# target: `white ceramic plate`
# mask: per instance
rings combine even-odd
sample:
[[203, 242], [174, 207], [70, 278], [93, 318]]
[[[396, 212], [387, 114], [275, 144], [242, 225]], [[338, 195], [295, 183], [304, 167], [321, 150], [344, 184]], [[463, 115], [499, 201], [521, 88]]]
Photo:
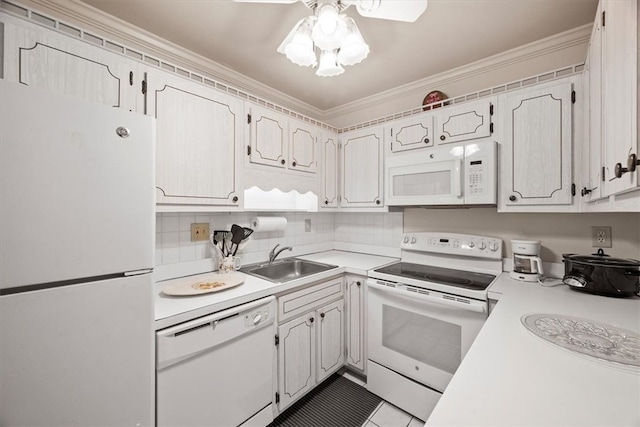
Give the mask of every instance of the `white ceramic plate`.
[[206, 279], [197, 281], [194, 280], [175, 283], [166, 286], [161, 290], [164, 294], [172, 296], [187, 296], [200, 295], [225, 290], [239, 285], [244, 282], [244, 275], [239, 273], [227, 273], [217, 274], [218, 273], [209, 275]]

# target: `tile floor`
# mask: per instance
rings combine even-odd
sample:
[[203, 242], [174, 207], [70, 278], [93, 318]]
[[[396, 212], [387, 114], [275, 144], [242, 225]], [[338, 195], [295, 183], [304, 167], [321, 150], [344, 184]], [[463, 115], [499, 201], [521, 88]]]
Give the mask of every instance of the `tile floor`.
[[[362, 427], [421, 427], [424, 425], [424, 421], [418, 419], [389, 403], [383, 400], [374, 411], [370, 415]], [[346, 378], [360, 385], [365, 386], [365, 382], [361, 379], [347, 371], [345, 371], [341, 374]]]

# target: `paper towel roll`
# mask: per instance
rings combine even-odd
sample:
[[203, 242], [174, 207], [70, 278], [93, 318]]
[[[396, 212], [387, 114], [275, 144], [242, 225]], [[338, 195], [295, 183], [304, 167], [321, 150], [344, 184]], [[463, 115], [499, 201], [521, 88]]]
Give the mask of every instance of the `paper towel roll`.
[[252, 229], [253, 227], [254, 232], [267, 232], [274, 231], [285, 230], [287, 225], [287, 219], [284, 217], [254, 217], [251, 221]]

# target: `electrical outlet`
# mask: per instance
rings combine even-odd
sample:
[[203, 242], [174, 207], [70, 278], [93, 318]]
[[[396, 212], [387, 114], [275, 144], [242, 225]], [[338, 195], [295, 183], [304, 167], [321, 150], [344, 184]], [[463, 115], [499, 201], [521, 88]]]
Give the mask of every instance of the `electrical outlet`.
[[607, 226], [592, 226], [592, 246], [602, 248], [612, 248], [612, 242], [611, 227]]
[[209, 223], [191, 223], [191, 240], [192, 242], [208, 240], [210, 232]]
[[311, 232], [311, 219], [306, 219], [304, 220], [305, 228], [305, 232]]

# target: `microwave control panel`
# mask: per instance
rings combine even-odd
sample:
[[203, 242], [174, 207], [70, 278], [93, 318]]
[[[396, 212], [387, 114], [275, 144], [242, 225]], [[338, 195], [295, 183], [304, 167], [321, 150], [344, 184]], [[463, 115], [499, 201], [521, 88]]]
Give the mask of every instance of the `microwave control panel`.
[[502, 259], [502, 240], [497, 238], [482, 236], [451, 233], [424, 232], [420, 233], [408, 233], [403, 235], [400, 249], [423, 252], [431, 252], [467, 256], [498, 259]]

